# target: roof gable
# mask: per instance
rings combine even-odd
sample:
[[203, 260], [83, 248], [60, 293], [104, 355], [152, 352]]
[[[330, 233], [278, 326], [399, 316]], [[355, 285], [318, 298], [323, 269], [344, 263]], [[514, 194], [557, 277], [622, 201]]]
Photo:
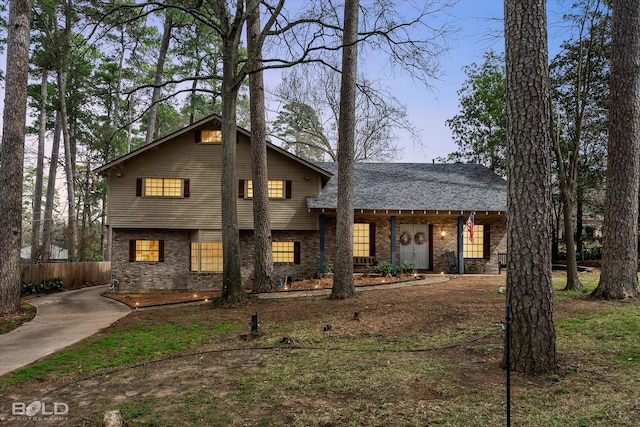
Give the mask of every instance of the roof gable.
[[[114, 160], [94, 170], [97, 173], [105, 173], [112, 168], [125, 162], [131, 159], [136, 158], [148, 151], [189, 132], [195, 131], [197, 129], [211, 123], [215, 123], [218, 130], [220, 127], [221, 117], [217, 115], [210, 115], [192, 124], [137, 149]], [[317, 165], [307, 161], [267, 141], [267, 149], [277, 152], [315, 171], [328, 178], [332, 175]], [[237, 126], [237, 133], [244, 135], [250, 139], [252, 133], [241, 127]]]

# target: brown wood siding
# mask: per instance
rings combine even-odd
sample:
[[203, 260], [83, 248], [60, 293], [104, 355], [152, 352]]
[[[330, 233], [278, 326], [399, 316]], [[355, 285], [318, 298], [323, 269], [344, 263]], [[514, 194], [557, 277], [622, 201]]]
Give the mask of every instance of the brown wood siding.
[[[308, 212], [306, 200], [307, 196], [318, 196], [319, 190], [320, 175], [303, 165], [291, 159], [272, 150], [268, 150], [268, 178], [291, 181], [291, 199], [270, 200], [270, 209], [272, 229], [277, 230], [318, 230], [317, 212]], [[250, 146], [248, 138], [241, 136], [237, 149], [237, 179], [251, 179], [251, 167]], [[238, 199], [238, 220], [240, 229], [253, 229], [252, 199]]]
[[[194, 144], [195, 132], [189, 132], [141, 154], [117, 167], [121, 176], [116, 176], [115, 167], [108, 176], [109, 194], [108, 216], [110, 226], [120, 228], [215, 229], [221, 229], [221, 196], [220, 183], [221, 163], [220, 158], [221, 144]], [[270, 205], [273, 230], [318, 230], [317, 213], [307, 211], [306, 196], [317, 196], [320, 185], [320, 175], [308, 168], [274, 151], [268, 150], [269, 179], [291, 180], [292, 199], [272, 200]], [[148, 177], [189, 179], [187, 198], [164, 198], [136, 197], [138, 179]], [[247, 136], [239, 135], [236, 166], [238, 179], [251, 179], [250, 144]], [[238, 220], [240, 229], [253, 229], [252, 200], [238, 198]]]

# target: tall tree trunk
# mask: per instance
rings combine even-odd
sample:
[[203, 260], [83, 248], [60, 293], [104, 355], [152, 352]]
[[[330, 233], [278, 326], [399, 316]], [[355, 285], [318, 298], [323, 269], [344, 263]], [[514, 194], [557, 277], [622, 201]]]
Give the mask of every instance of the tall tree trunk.
[[9, 0], [9, 11], [5, 90], [0, 171], [0, 245], [0, 315], [16, 312], [20, 307], [20, 290], [21, 278], [20, 255], [22, 231], [22, 200], [24, 149], [26, 120], [28, 66], [29, 62], [29, 40], [31, 5], [31, 0]]
[[[254, 275], [253, 292], [264, 292], [273, 288], [273, 282], [274, 270], [271, 244], [272, 240], [270, 224], [270, 211], [268, 189], [265, 106], [263, 72], [259, 71], [249, 75], [251, 135], [251, 157], [253, 193], [254, 241]], [[262, 66], [261, 59], [261, 51], [257, 39], [260, 34], [260, 9], [258, 4], [253, 11], [249, 10], [251, 0], [246, 1], [249, 14], [247, 21], [247, 48], [249, 57], [250, 69], [258, 69]]]
[[75, 179], [74, 156], [72, 152], [72, 145], [70, 136], [66, 102], [66, 94], [67, 70], [59, 70], [58, 75], [59, 107], [62, 133], [65, 156], [65, 167], [68, 217], [67, 232], [69, 261], [75, 261], [77, 257], [77, 218], [75, 194]]
[[154, 80], [154, 85], [150, 108], [149, 109], [148, 125], [147, 130], [145, 144], [151, 143], [154, 139], [158, 103], [160, 99], [162, 78], [166, 59], [169, 47], [173, 25], [173, 21], [170, 14], [166, 12], [165, 16], [164, 29], [161, 43], [161, 47], [158, 58]]
[[552, 232], [552, 262], [558, 261], [559, 257], [559, 240], [560, 218], [560, 214], [554, 205], [552, 212], [553, 221]]
[[513, 310], [511, 353], [509, 369], [527, 373], [542, 373], [556, 370], [558, 363], [555, 344], [551, 271], [551, 213], [550, 148], [551, 140], [550, 127], [549, 82], [545, 0], [505, 0], [505, 22], [507, 97], [506, 107], [507, 123], [508, 240], [507, 299]]
[[41, 98], [38, 140], [38, 146], [36, 172], [36, 180], [34, 193], [33, 216], [32, 232], [31, 253], [31, 262], [39, 262], [40, 258], [41, 248], [40, 242], [41, 238], [42, 222], [42, 200], [44, 167], [44, 158], [46, 131], [47, 112], [48, 76], [48, 70], [43, 67], [41, 82]]
[[[576, 174], [572, 172], [577, 164], [577, 147], [579, 143], [579, 136], [574, 139], [574, 149], [569, 159], [570, 165], [569, 167], [570, 171], [567, 170], [560, 145], [558, 136], [552, 131], [553, 146], [557, 162], [559, 186], [562, 205], [564, 232], [564, 238], [566, 250], [566, 285], [564, 290], [571, 290], [578, 291], [582, 290], [582, 285], [579, 280], [577, 272], [577, 263], [572, 213], [574, 202], [573, 196], [575, 185], [575, 180]], [[550, 127], [553, 131], [553, 120]]]
[[67, 104], [67, 84], [71, 60], [72, 32], [71, 27], [73, 19], [73, 6], [71, 0], [66, 0], [62, 2], [65, 22], [59, 47], [58, 70], [57, 78], [58, 82], [58, 109], [60, 113], [60, 121], [64, 150], [65, 160], [64, 164], [65, 168], [68, 218], [67, 222], [67, 233], [68, 255], [70, 261], [75, 261], [77, 257], [77, 231], [78, 233], [76, 202], [75, 195], [75, 144], [69, 119]]
[[560, 188], [560, 192], [562, 200], [565, 241], [566, 249], [566, 265], [567, 269], [566, 274], [566, 280], [567, 282], [564, 289], [566, 291], [572, 290], [577, 291], [581, 291], [583, 287], [578, 277], [577, 270], [577, 256], [574, 236], [573, 217], [572, 218], [573, 199], [569, 186], [565, 183], [561, 183]]
[[228, 302], [232, 302], [242, 299], [246, 296], [243, 290], [241, 272], [241, 261], [239, 231], [237, 212], [238, 183], [236, 171], [236, 142], [237, 138], [236, 111], [238, 85], [235, 80], [238, 56], [239, 37], [229, 37], [223, 41], [223, 68], [222, 91], [222, 172], [221, 181], [223, 260], [223, 299]]
[[51, 253], [51, 246], [52, 242], [51, 237], [53, 225], [53, 212], [55, 204], [55, 191], [57, 170], [58, 164], [60, 143], [62, 128], [60, 116], [60, 112], [56, 111], [54, 132], [48, 177], [47, 192], [45, 201], [45, 205], [43, 227], [42, 250], [42, 262], [49, 262]]
[[[585, 27], [587, 18], [581, 21], [579, 35], [579, 54], [577, 58], [577, 67], [575, 78], [571, 83], [573, 87], [573, 115], [571, 123], [573, 130], [568, 141], [571, 145], [571, 150], [566, 154], [567, 158], [565, 161], [557, 136], [553, 141], [558, 165], [558, 178], [560, 182], [560, 192], [563, 204], [563, 209], [567, 263], [566, 285], [564, 290], [581, 291], [583, 287], [578, 278], [577, 265], [577, 252], [581, 252], [580, 243], [580, 233], [574, 228], [573, 211], [576, 199], [581, 203], [578, 192], [578, 177], [583, 128], [586, 107], [591, 101], [590, 96], [591, 90], [594, 50], [596, 46], [593, 32], [587, 30], [589, 39], [584, 39]], [[579, 209], [578, 220], [581, 213]], [[576, 245], [576, 235], [578, 244]]]
[[603, 224], [603, 253], [601, 274], [599, 284], [591, 295], [598, 298], [621, 299], [640, 296], [638, 281], [638, 238], [637, 234], [638, 220], [638, 198], [640, 167], [640, 72], [638, 65], [640, 58], [640, 2], [633, 0], [614, 0], [612, 6], [612, 26], [609, 131], [605, 208], [605, 214]]
[[91, 224], [91, 207], [90, 200], [91, 188], [90, 173], [91, 167], [90, 162], [87, 158], [82, 188], [82, 214], [80, 228], [80, 233], [78, 257], [79, 261], [87, 261], [88, 243], [89, 239], [92, 233]]
[[353, 297], [357, 295], [353, 278], [353, 235], [354, 213], [354, 173], [355, 151], [355, 110], [357, 67], [357, 44], [359, 0], [346, 0], [344, 7], [344, 22], [340, 103], [340, 109], [338, 131], [338, 186], [335, 270], [331, 298], [336, 299], [344, 299]]

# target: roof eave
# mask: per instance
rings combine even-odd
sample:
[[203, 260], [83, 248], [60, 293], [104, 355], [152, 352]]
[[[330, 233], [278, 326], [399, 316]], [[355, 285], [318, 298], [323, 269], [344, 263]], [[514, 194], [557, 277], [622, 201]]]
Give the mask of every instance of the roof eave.
[[[362, 208], [354, 207], [354, 212], [379, 214], [378, 213], [400, 214], [447, 215], [467, 215], [472, 211], [476, 212], [476, 216], [479, 213], [483, 213], [487, 215], [506, 215], [506, 210], [469, 209], [425, 209], [389, 208]], [[310, 211], [332, 212], [337, 210], [337, 208], [327, 206], [321, 207], [315, 206], [317, 207], [306, 207]]]

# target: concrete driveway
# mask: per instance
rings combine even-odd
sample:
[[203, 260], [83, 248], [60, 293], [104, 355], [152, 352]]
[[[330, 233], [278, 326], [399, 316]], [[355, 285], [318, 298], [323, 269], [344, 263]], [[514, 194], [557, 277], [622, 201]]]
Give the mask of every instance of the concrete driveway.
[[62, 292], [33, 299], [28, 302], [37, 307], [37, 314], [33, 320], [6, 334], [0, 335], [0, 376], [8, 373], [92, 335], [130, 313], [131, 309], [125, 305], [114, 300], [100, 296], [109, 289], [109, 285], [102, 285], [82, 289]]

